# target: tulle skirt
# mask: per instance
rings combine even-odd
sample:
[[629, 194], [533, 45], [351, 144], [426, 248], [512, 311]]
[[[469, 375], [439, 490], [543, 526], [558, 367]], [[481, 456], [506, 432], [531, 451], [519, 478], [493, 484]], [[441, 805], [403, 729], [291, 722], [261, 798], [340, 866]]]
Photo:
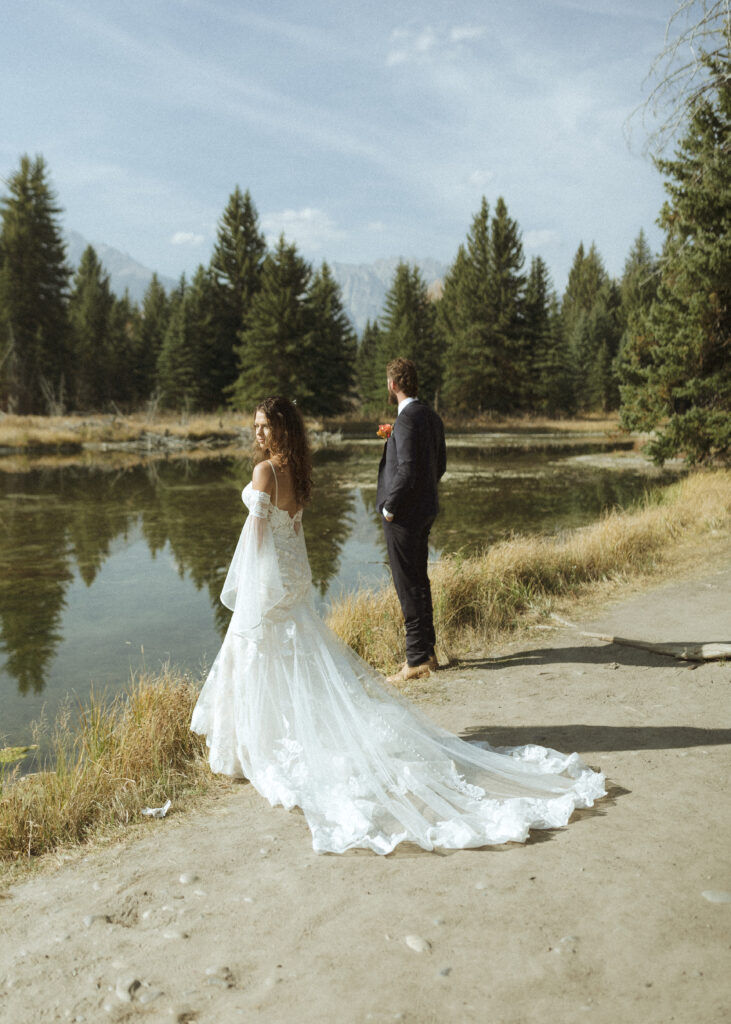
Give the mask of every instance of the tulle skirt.
[[535, 745], [497, 750], [482, 742], [467, 742], [435, 725], [392, 689], [324, 624], [308, 601], [289, 608], [280, 619], [265, 620], [259, 639], [246, 639], [230, 628], [204, 685], [192, 717], [191, 730], [206, 737], [212, 771], [233, 777], [246, 777], [271, 804], [301, 808], [311, 830], [315, 851], [341, 853], [358, 846], [386, 855], [400, 842], [411, 841], [428, 850], [478, 847], [526, 839], [530, 830], [565, 826], [575, 808], [588, 807], [605, 793], [604, 777], [585, 766], [576, 754], [566, 755]]

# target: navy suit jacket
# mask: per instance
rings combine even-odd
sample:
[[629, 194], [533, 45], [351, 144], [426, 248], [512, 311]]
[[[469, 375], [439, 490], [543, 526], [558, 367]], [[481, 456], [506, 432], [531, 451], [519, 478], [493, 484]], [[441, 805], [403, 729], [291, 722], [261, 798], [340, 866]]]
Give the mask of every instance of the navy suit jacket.
[[384, 507], [394, 515], [394, 522], [406, 525], [420, 523], [434, 518], [438, 511], [438, 483], [446, 468], [446, 449], [443, 424], [439, 415], [419, 400], [409, 403], [396, 418], [391, 436], [386, 442], [378, 473], [377, 507], [380, 514]]

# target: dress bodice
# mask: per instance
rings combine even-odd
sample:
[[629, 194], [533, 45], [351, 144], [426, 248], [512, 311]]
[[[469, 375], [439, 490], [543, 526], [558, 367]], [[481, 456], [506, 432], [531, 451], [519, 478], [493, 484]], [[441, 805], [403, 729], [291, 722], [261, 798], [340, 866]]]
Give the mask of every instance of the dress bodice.
[[273, 503], [268, 493], [256, 490], [250, 481], [242, 491], [242, 499], [250, 514], [258, 519], [266, 521], [272, 532], [283, 587], [288, 595], [287, 606], [292, 601], [303, 600], [309, 596], [311, 581], [311, 575], [302, 528], [302, 518], [303, 510], [299, 509], [293, 517], [286, 509], [282, 509]]

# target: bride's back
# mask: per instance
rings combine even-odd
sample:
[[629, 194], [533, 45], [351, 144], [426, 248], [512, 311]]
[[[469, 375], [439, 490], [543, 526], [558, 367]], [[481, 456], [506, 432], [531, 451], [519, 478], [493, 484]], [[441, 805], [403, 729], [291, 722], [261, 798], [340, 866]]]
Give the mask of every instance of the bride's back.
[[276, 506], [294, 516], [300, 507], [297, 503], [295, 491], [293, 470], [290, 465], [278, 466], [269, 460], [268, 464], [273, 471], [276, 481], [273, 487], [271, 499]]

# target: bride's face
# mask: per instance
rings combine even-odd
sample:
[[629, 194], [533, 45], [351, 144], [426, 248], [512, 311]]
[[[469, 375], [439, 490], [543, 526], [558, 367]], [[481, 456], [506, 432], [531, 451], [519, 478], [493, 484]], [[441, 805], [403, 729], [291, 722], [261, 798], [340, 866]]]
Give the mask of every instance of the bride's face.
[[255, 441], [258, 447], [263, 450], [271, 449], [272, 434], [271, 427], [264, 412], [260, 410], [256, 412], [254, 424]]

